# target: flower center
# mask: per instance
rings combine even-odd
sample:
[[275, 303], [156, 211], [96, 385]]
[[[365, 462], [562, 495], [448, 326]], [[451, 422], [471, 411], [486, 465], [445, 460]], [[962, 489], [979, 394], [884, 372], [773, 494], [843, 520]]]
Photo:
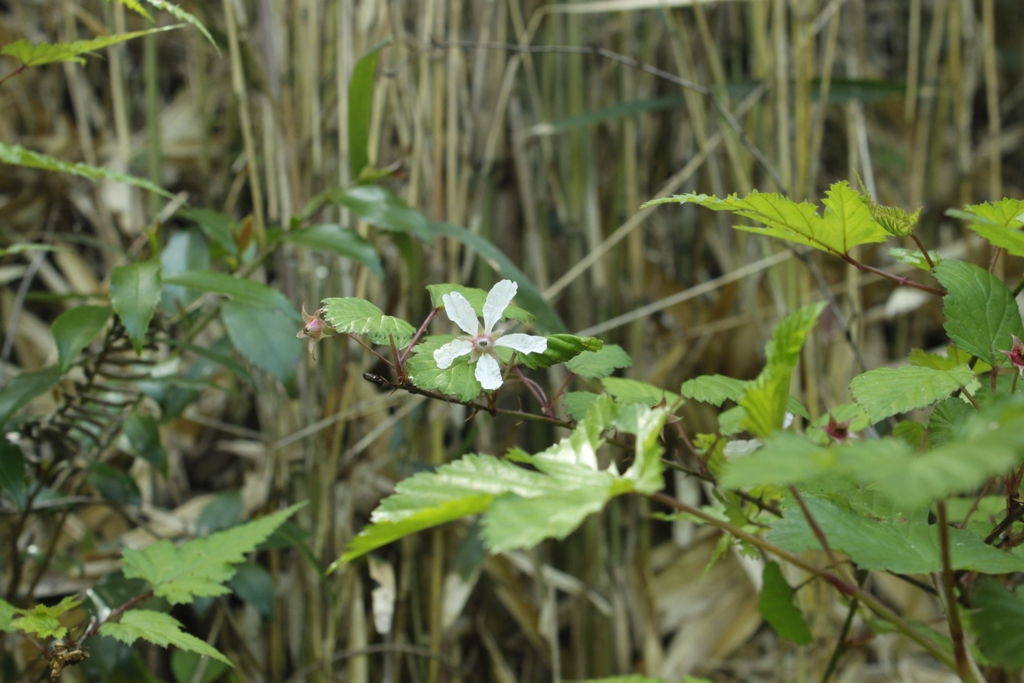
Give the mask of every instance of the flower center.
[[481, 334], [472, 340], [476, 351], [486, 352], [490, 350], [494, 345], [492, 337], [485, 334]]

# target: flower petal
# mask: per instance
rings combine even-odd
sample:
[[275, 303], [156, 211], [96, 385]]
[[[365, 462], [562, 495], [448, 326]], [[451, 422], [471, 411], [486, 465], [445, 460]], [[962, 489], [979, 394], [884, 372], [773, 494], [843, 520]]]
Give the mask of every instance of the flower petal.
[[469, 354], [473, 349], [473, 345], [471, 341], [463, 339], [456, 339], [443, 345], [434, 351], [433, 356], [438, 368], [442, 369], [446, 369], [450, 367], [456, 358]]
[[516, 333], [503, 336], [494, 341], [495, 346], [501, 346], [511, 348], [523, 354], [532, 353], [543, 353], [547, 348], [547, 338], [526, 334]]
[[471, 304], [461, 293], [455, 292], [451, 292], [443, 295], [442, 299], [446, 313], [452, 322], [459, 326], [467, 335], [474, 336], [479, 332], [479, 323], [475, 312]]
[[503, 313], [511, 302], [517, 292], [518, 286], [515, 282], [506, 279], [495, 284], [488, 293], [483, 309], [484, 325], [486, 331], [489, 335], [493, 330], [494, 325], [501, 319]]
[[476, 365], [475, 376], [485, 390], [497, 390], [502, 384], [502, 378], [500, 368], [496, 359], [492, 356], [488, 354], [484, 354], [480, 358]]

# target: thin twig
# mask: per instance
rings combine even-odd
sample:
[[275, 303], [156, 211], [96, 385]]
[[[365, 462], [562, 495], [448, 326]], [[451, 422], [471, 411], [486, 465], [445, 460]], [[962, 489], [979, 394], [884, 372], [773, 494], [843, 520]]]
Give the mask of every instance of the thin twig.
[[11, 78], [23, 72], [27, 67], [27, 65], [23, 63], [23, 64], [5, 76], [0, 79], [0, 87], [5, 82]]
[[945, 501], [939, 500], [937, 505], [938, 513], [938, 521], [942, 562], [941, 583], [944, 594], [947, 620], [949, 627], [958, 673], [962, 680], [966, 682], [979, 681], [968, 656], [964, 638], [964, 633], [959, 613], [954, 585], [950, 554], [949, 528]]
[[[663, 457], [661, 461], [665, 466], [710, 483], [717, 486], [717, 479], [711, 473], [704, 473], [694, 469], [685, 466]], [[777, 517], [781, 518], [783, 514], [776, 506], [771, 503], [766, 502], [748, 493], [741, 491], [729, 491], [750, 504]]]
[[805, 518], [813, 533], [825, 552], [836, 572], [840, 574], [845, 582], [852, 582], [852, 577], [847, 575], [845, 569], [838, 559], [831, 547], [823, 531], [814, 518], [801, 495], [795, 485], [790, 485], [789, 490], [791, 494], [797, 502]]
[[840, 256], [846, 262], [863, 271], [873, 273], [902, 285], [911, 287], [942, 297], [946, 295], [945, 291], [919, 283], [906, 277], [898, 276], [894, 274], [863, 263], [851, 257], [847, 254], [837, 252], [833, 252]]
[[413, 338], [400, 357], [400, 361], [403, 366], [411, 350], [417, 343], [427, 328], [428, 325], [441, 308], [434, 308], [426, 318], [417, 331]]
[[910, 236], [917, 245], [929, 265], [930, 270], [934, 271], [935, 267], [935, 264], [929, 255], [928, 251], [920, 240], [915, 234], [911, 233]]
[[[846, 618], [842, 627], [835, 646], [825, 671], [821, 679], [821, 683], [827, 683], [835, 672], [840, 659], [847, 649], [847, 639], [860, 601], [856, 597], [851, 600]], [[864, 581], [868, 575], [867, 571], [861, 570], [858, 574], [858, 585], [862, 587]]]

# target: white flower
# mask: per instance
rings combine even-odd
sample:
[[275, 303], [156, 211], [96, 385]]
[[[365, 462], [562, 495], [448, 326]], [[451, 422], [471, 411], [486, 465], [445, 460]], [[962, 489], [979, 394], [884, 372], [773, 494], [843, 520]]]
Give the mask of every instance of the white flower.
[[469, 354], [471, 363], [476, 363], [475, 376], [485, 390], [496, 390], [502, 385], [502, 377], [499, 364], [500, 359], [496, 347], [506, 347], [522, 353], [543, 353], [547, 347], [547, 340], [542, 337], [518, 333], [502, 336], [502, 331], [494, 331], [494, 326], [499, 320], [517, 292], [517, 284], [509, 280], [502, 280], [493, 286], [487, 296], [483, 309], [484, 323], [481, 327], [471, 304], [461, 293], [453, 292], [443, 295], [444, 308], [449, 318], [467, 334], [436, 349], [433, 355], [439, 369], [448, 369], [457, 358]]

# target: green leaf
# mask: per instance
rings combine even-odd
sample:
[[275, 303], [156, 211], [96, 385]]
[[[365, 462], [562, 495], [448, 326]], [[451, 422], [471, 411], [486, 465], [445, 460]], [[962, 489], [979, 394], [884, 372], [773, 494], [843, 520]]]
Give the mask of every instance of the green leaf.
[[741, 406], [736, 406], [718, 414], [719, 430], [722, 436], [731, 436], [739, 433], [744, 430], [743, 424], [746, 419], [746, 410]]
[[12, 632], [16, 629], [11, 624], [12, 621], [17, 613], [16, 608], [0, 598], [0, 631], [8, 632]]
[[0, 141], [0, 163], [66, 173], [94, 180], [104, 179], [129, 184], [172, 199], [173, 195], [148, 180], [142, 179], [109, 169], [82, 163], [74, 163], [64, 162], [50, 156], [25, 149], [19, 145], [10, 145]]
[[353, 69], [348, 88], [348, 127], [350, 168], [351, 178], [358, 179], [369, 162], [368, 145], [372, 111], [374, 85], [380, 51], [388, 42], [379, 44], [358, 60]]
[[924, 441], [924, 450], [931, 446], [930, 434], [926, 434], [926, 427], [923, 423], [910, 420], [902, 420], [893, 427], [891, 435], [902, 439], [911, 447], [917, 449], [922, 449], [922, 441]]
[[644, 204], [642, 208], [663, 203], [695, 203], [713, 210], [724, 210], [766, 224], [764, 228], [736, 226], [737, 229], [771, 236], [839, 254], [846, 254], [852, 247], [862, 244], [887, 241], [888, 235], [872, 218], [862, 196], [843, 181], [832, 185], [823, 203], [826, 207], [824, 218], [818, 215], [816, 206], [807, 202], [797, 203], [780, 194], [753, 191], [745, 198], [740, 199], [735, 194], [723, 199], [712, 196], [691, 193], [653, 200]]
[[948, 397], [953, 392], [973, 381], [975, 377], [969, 366], [963, 364], [949, 370], [937, 370], [928, 367], [914, 366], [905, 366], [897, 368], [879, 368], [857, 376], [851, 382], [850, 389], [854, 399], [870, 416], [872, 423], [876, 423], [890, 416], [925, 407]]
[[469, 356], [458, 357], [449, 368], [441, 370], [438, 366], [432, 354], [436, 349], [456, 338], [448, 334], [424, 337], [413, 349], [411, 357], [406, 360], [406, 369], [413, 384], [424, 389], [436, 389], [442, 394], [454, 396], [461, 401], [471, 401], [480, 395], [484, 390], [475, 377], [475, 365], [469, 363]]
[[193, 15], [183, 10], [178, 6], [166, 0], [144, 0], [150, 5], [154, 7], [168, 12], [177, 20], [186, 22], [199, 30], [215, 48], [219, 54], [219, 49], [206, 27]]
[[976, 608], [970, 620], [970, 628], [977, 636], [977, 645], [988, 659], [994, 664], [1011, 667], [1024, 667], [1024, 597], [1018, 592], [1011, 592], [991, 578], [981, 580], [974, 594], [973, 602]]
[[166, 452], [161, 444], [158, 423], [154, 417], [134, 412], [124, 421], [122, 434], [120, 438], [120, 448], [125, 452], [145, 460], [153, 467], [167, 477], [168, 473], [168, 461]]
[[223, 584], [233, 576], [237, 564], [245, 561], [245, 555], [251, 552], [288, 518], [306, 504], [300, 503], [283, 510], [225, 531], [217, 532], [203, 538], [190, 541], [178, 548], [168, 540], [161, 540], [142, 550], [128, 548], [123, 551], [124, 577], [144, 579], [152, 585], [156, 596], [165, 598], [173, 604], [191, 603], [195, 597], [222, 595], [231, 592]]
[[946, 355], [935, 354], [926, 352], [921, 349], [912, 349], [909, 355], [910, 364], [914, 366], [927, 367], [939, 370], [950, 370], [960, 365], [971, 362], [971, 354], [961, 350], [952, 344], [947, 347]]
[[249, 279], [235, 277], [222, 273], [210, 271], [183, 271], [164, 276], [163, 281], [168, 284], [204, 291], [229, 295], [236, 303], [268, 309], [277, 309], [294, 320], [301, 321], [301, 317], [283, 294], [277, 289]]
[[486, 261], [495, 270], [518, 284], [518, 299], [538, 318], [534, 326], [543, 334], [567, 333], [568, 330], [556, 312], [529, 278], [498, 248], [490, 241], [461, 227], [443, 222], [432, 222], [429, 227], [433, 232], [453, 238], [470, 248]]
[[639, 403], [649, 406], [653, 406], [664, 400], [666, 405], [670, 407], [680, 400], [680, 396], [670, 391], [639, 381], [625, 378], [608, 377], [601, 379], [603, 388], [607, 393], [618, 401], [625, 403]]
[[142, 7], [138, 0], [117, 0], [120, 4], [140, 14], [150, 21], [153, 21], [153, 18], [146, 9]]
[[57, 62], [75, 62], [86, 64], [81, 55], [99, 50], [105, 47], [150, 34], [177, 29], [183, 25], [179, 24], [170, 26], [153, 28], [141, 31], [106, 36], [96, 39], [54, 44], [44, 43], [34, 45], [23, 39], [0, 48], [0, 54], [11, 56], [21, 61], [25, 66], [32, 67]]
[[738, 457], [729, 462], [719, 482], [722, 487], [730, 489], [768, 485], [783, 486], [813, 479], [832, 472], [836, 467], [838, 449], [823, 448], [792, 432], [778, 432], [765, 441], [765, 446], [748, 456]]
[[226, 353], [221, 353], [209, 347], [201, 347], [168, 337], [157, 338], [158, 342], [190, 351], [223, 367], [241, 378], [255, 388], [255, 383], [249, 371]]
[[[488, 293], [481, 289], [448, 283], [426, 285], [426, 288], [430, 294], [433, 308], [444, 308], [443, 295], [453, 292], [457, 292], [463, 295], [473, 308], [479, 318], [483, 319], [483, 308]], [[535, 317], [529, 312], [517, 306], [510, 304], [503, 312], [501, 320], [509, 319], [527, 322], [533, 321]]]
[[953, 440], [962, 426], [975, 411], [970, 405], [959, 398], [950, 398], [936, 404], [929, 419], [929, 434], [933, 447], [938, 448]]
[[120, 506], [129, 505], [138, 506], [141, 502], [141, 494], [135, 481], [125, 472], [103, 462], [94, 461], [89, 465], [86, 481], [98, 490], [103, 499]]
[[61, 372], [67, 371], [82, 350], [103, 331], [112, 314], [111, 307], [91, 306], [79, 306], [63, 312], [52, 324], [51, 331], [57, 346], [59, 359], [58, 366]]
[[390, 345], [392, 337], [397, 348], [403, 348], [411, 341], [416, 331], [408, 322], [395, 317], [385, 315], [380, 309], [371, 303], [362, 299], [352, 297], [348, 298], [330, 298], [323, 300], [324, 318], [338, 332], [352, 334], [364, 334], [377, 344]]
[[151, 260], [113, 268], [110, 280], [111, 302], [114, 310], [120, 318], [127, 332], [137, 354], [141, 354], [143, 343], [156, 306], [160, 299], [161, 265], [159, 261]]
[[19, 511], [24, 510], [28, 497], [28, 488], [26, 484], [26, 462], [21, 448], [0, 437], [0, 491], [5, 492], [14, 500]]
[[233, 257], [238, 257], [238, 249], [234, 236], [238, 228], [237, 223], [224, 214], [205, 208], [192, 207], [180, 210], [179, 215], [188, 220], [194, 221], [209, 241], [217, 245], [227, 254]]
[[[193, 228], [176, 232], [170, 238], [160, 256], [163, 280], [174, 274], [185, 271], [209, 271], [211, 262], [210, 244], [201, 231]], [[199, 291], [165, 283], [163, 287], [163, 305], [166, 311], [178, 312], [203, 294]]]
[[378, 278], [384, 278], [384, 270], [376, 250], [373, 245], [354, 231], [337, 224], [323, 224], [285, 233], [281, 236], [284, 241], [314, 250], [329, 250], [367, 266]]
[[357, 185], [349, 188], [338, 188], [328, 193], [329, 200], [347, 207], [361, 219], [374, 226], [383, 230], [400, 233], [407, 233], [417, 237], [427, 243], [432, 239], [432, 234], [424, 217], [416, 210], [405, 203], [391, 189], [377, 185]]
[[43, 639], [51, 637], [61, 639], [66, 636], [67, 630], [57, 619], [82, 604], [75, 596], [66, 596], [57, 605], [51, 606], [39, 604], [28, 610], [15, 610], [22, 615], [13, 620], [10, 625], [13, 629], [17, 629], [27, 633], [34, 633], [38, 638]]
[[238, 566], [235, 574], [230, 583], [231, 591], [244, 601], [254, 606], [264, 616], [269, 618], [273, 616], [274, 587], [272, 579], [268, 571], [258, 564], [250, 562]]
[[564, 397], [563, 402], [565, 411], [572, 419], [579, 420], [583, 418], [589, 409], [600, 395], [590, 392], [580, 391], [582, 392], [567, 392]]
[[820, 445], [831, 445], [832, 440], [825, 431], [830, 421], [830, 416], [840, 423], [849, 421], [848, 431], [852, 433], [860, 432], [871, 425], [870, 416], [856, 403], [851, 402], [836, 406], [811, 423], [810, 427], [806, 430], [805, 435], [809, 440]]
[[943, 299], [943, 310], [946, 320], [944, 326], [948, 335], [960, 348], [997, 367], [1006, 359], [1002, 354], [997, 354], [996, 350], [1010, 350], [1012, 346], [1011, 333], [1020, 337], [1024, 336], [1024, 327], [1014, 298], [1009, 288], [993, 274], [977, 266], [961, 261], [948, 259], [936, 266], [935, 275], [948, 293]]
[[13, 415], [33, 399], [49, 391], [59, 383], [62, 374], [58, 366], [54, 365], [38, 371], [26, 373], [8, 379], [0, 391], [0, 430], [4, 427]]
[[294, 378], [297, 366], [302, 354], [302, 342], [295, 337], [293, 324], [280, 312], [233, 301], [225, 301], [221, 308], [221, 316], [232, 343], [242, 356], [257, 366], [264, 369], [287, 385]]
[[[942, 558], [937, 527], [928, 524], [927, 511], [923, 509], [908, 513], [901, 512], [899, 507], [875, 503], [859, 509], [846, 509], [837, 503], [813, 497], [805, 497], [805, 503], [834, 550], [849, 555], [860, 568], [875, 571], [888, 571], [904, 574], [926, 574], [942, 570]], [[998, 574], [1024, 571], [1024, 559], [986, 544], [975, 534], [967, 530], [949, 527], [951, 565], [952, 569]], [[769, 541], [792, 553], [821, 549], [820, 544], [808, 525], [800, 508], [794, 505], [786, 509], [783, 518], [773, 523]]]
[[590, 379], [599, 379], [609, 376], [617, 369], [632, 367], [633, 362], [629, 355], [619, 346], [614, 344], [605, 344], [597, 351], [584, 351], [567, 362], [567, 369], [576, 375]]
[[[888, 233], [898, 237], [906, 237], [912, 234], [919, 220], [923, 206], [912, 213], [898, 207], [876, 205], [870, 198], [865, 198], [870, 207], [872, 216], [877, 223]], [[923, 268], [929, 270], [926, 259], [921, 258], [924, 263]], [[937, 258], [932, 260], [937, 263]], [[889, 255], [893, 255], [891, 249]]]
[[750, 382], [716, 374], [696, 377], [683, 383], [680, 392], [685, 398], [713, 404], [719, 407], [727, 400], [738, 402], [750, 386]]
[[995, 246], [1003, 248], [1013, 255], [1024, 256], [1024, 235], [1019, 230], [1024, 224], [1024, 200], [1005, 198], [997, 202], [965, 206], [963, 210], [950, 209], [945, 214], [963, 219], [969, 227]]
[[778, 563], [770, 561], [766, 563], [763, 572], [763, 583], [761, 592], [759, 609], [761, 614], [781, 637], [799, 645], [809, 644], [812, 640], [812, 636], [801, 611], [795, 602], [795, 593], [783, 577]]
[[[919, 249], [910, 249], [893, 247], [888, 250], [888, 254], [898, 262], [908, 264], [931, 273], [932, 267]], [[943, 260], [941, 256], [935, 251], [928, 251], [932, 263], [937, 264]]]
[[202, 640], [183, 631], [181, 623], [168, 614], [149, 610], [136, 609], [125, 612], [118, 623], [104, 623], [99, 629], [101, 635], [112, 637], [131, 646], [139, 638], [163, 647], [174, 646], [180, 649], [206, 655], [231, 665], [230, 660], [213, 647]]
[[599, 351], [602, 347], [602, 342], [596, 338], [588, 337], [581, 337], [565, 334], [547, 336], [547, 349], [541, 354], [518, 354], [517, 358], [530, 369], [541, 369], [573, 359], [585, 351]]

